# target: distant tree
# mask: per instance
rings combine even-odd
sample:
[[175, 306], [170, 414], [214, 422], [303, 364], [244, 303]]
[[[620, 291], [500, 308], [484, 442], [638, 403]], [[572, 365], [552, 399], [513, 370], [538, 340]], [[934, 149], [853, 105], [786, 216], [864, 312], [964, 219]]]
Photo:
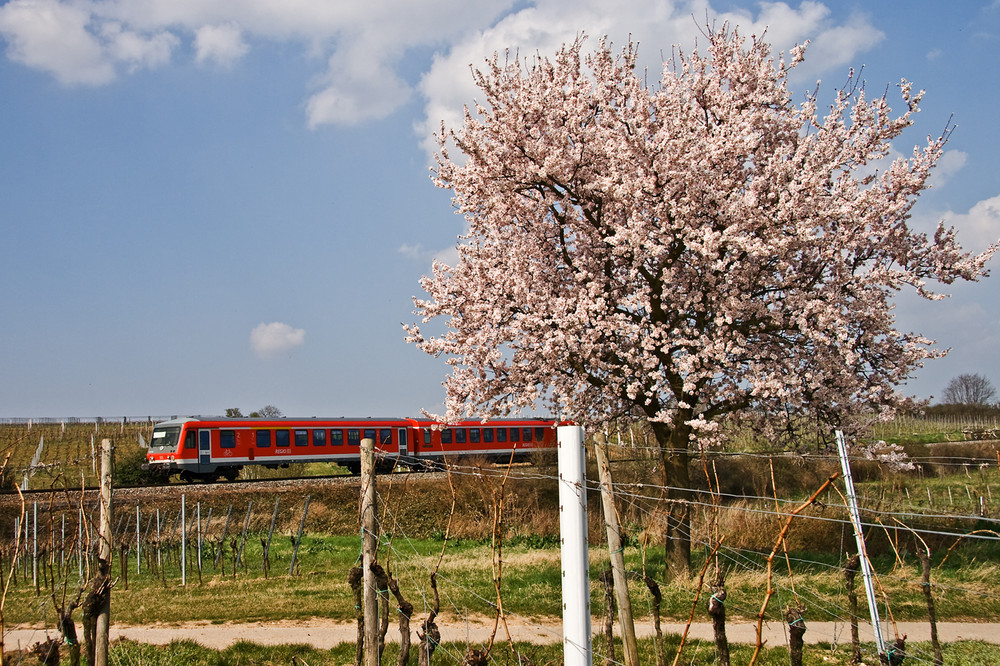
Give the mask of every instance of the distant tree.
[[[932, 239], [908, 227], [909, 212], [944, 148], [946, 134], [875, 172], [870, 165], [892, 153], [891, 143], [911, 124], [921, 96], [905, 80], [899, 85], [904, 111], [894, 115], [885, 96], [868, 99], [864, 85], [849, 82], [823, 115], [814, 96], [795, 106], [785, 80], [805, 51], [795, 47], [789, 63], [774, 60], [767, 44], [724, 27], [707, 37], [707, 52], [679, 53], [665, 64], [659, 83], [649, 86], [631, 43], [616, 55], [605, 41], [585, 58], [582, 38], [531, 64], [497, 55], [474, 77], [483, 95], [459, 131], [441, 134], [435, 183], [454, 192], [453, 204], [468, 222], [454, 267], [437, 263], [421, 284], [430, 297], [414, 301], [423, 322], [443, 317], [448, 327], [440, 336], [425, 335], [418, 325], [407, 326], [408, 340], [431, 355], [448, 357], [446, 419], [506, 414], [538, 404], [591, 427], [636, 412], [649, 420], [662, 453], [668, 502], [666, 557], [669, 574], [690, 570], [689, 448], [696, 442], [722, 436], [718, 420], [727, 415], [785, 414], [850, 429], [852, 416], [866, 410], [889, 418], [903, 399], [894, 390], [923, 360], [944, 354], [923, 337], [895, 330], [890, 296], [905, 286], [934, 299], [928, 281], [977, 280], [997, 246], [977, 256], [962, 251], [952, 230], [939, 226]], [[454, 161], [449, 154], [452, 141], [464, 155]]]
[[952, 379], [945, 388], [942, 400], [944, 404], [985, 406], [990, 403], [996, 394], [996, 389], [987, 378], [979, 374], [960, 374]]
[[283, 412], [275, 406], [269, 404], [255, 411], [250, 414], [251, 417], [272, 418], [279, 418], [283, 416]]
[[241, 418], [244, 416], [240, 408], [227, 408], [225, 411], [225, 416], [231, 418]]

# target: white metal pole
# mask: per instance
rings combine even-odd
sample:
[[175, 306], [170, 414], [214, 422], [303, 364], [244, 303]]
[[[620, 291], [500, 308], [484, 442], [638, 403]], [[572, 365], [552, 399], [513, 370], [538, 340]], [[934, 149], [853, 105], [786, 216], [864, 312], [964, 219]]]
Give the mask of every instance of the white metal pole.
[[851, 471], [845, 439], [842, 432], [838, 430], [835, 433], [847, 494], [847, 499], [851, 521], [854, 529], [859, 557], [876, 644], [879, 655], [885, 655], [885, 646], [878, 614], [877, 602], [872, 579], [873, 575], [870, 563], [868, 559]]
[[589, 570], [584, 435], [584, 428], [577, 426], [561, 426], [557, 428], [562, 579], [564, 665], [569, 666], [591, 666], [592, 662]]

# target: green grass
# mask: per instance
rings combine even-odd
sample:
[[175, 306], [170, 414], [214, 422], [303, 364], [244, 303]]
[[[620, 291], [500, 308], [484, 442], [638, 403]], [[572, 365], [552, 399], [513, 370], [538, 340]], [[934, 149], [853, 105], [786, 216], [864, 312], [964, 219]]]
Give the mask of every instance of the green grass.
[[[327, 618], [352, 622], [355, 613], [353, 597], [347, 581], [348, 572], [358, 562], [359, 538], [310, 536], [303, 539], [297, 575], [288, 576], [291, 546], [287, 541], [275, 542], [271, 575], [266, 579], [260, 569], [259, 542], [249, 540], [244, 556], [251, 565], [233, 575], [229, 555], [225, 572], [212, 572], [208, 557], [200, 580], [193, 562], [188, 568], [187, 585], [182, 587], [177, 563], [171, 559], [159, 577], [146, 570], [138, 577], [130, 570], [127, 587], [119, 564], [114, 565], [119, 581], [113, 593], [114, 621], [128, 625], [193, 621], [232, 622]], [[1000, 567], [994, 550], [979, 543], [967, 551], [955, 550], [943, 568], [932, 571], [938, 620], [1000, 620], [1000, 600], [993, 593]], [[523, 543], [504, 547], [502, 591], [506, 612], [525, 617], [559, 617], [561, 613], [561, 575], [558, 546], [539, 548]], [[793, 573], [790, 577], [782, 554], [774, 562], [772, 584], [776, 592], [769, 605], [768, 619], [778, 620], [780, 609], [802, 597], [811, 604], [810, 617], [814, 621], [837, 620], [837, 614], [826, 616], [823, 608], [843, 610], [847, 605], [843, 574], [835, 556], [797, 552], [791, 554]], [[449, 544], [437, 578], [443, 613], [458, 617], [470, 612], [489, 615], [496, 595], [492, 579], [492, 553], [489, 544], [467, 540]], [[428, 578], [441, 549], [440, 540], [395, 540], [381, 548], [381, 562], [386, 563], [418, 615], [426, 615], [432, 595]], [[879, 556], [873, 563], [896, 619], [919, 620], [927, 618], [919, 564], [911, 554], [900, 567], [894, 556]], [[764, 555], [744, 552], [727, 554], [722, 563], [737, 564], [729, 571], [727, 609], [731, 620], [754, 620], [767, 590]], [[9, 592], [5, 612], [7, 624], [55, 622], [53, 607], [45, 591], [37, 595], [28, 577]], [[697, 579], [668, 584], [661, 582], [663, 617], [684, 621], [697, 591]], [[604, 612], [604, 593], [598, 578], [609, 562], [606, 549], [596, 545], [591, 550], [591, 606], [596, 616]], [[637, 618], [651, 618], [651, 595], [638, 576], [629, 583]], [[662, 549], [649, 549], [646, 554], [650, 575], [662, 579]], [[632, 546], [626, 550], [626, 568], [640, 573], [642, 552]], [[707, 622], [704, 589], [694, 619]], [[75, 564], [68, 571], [71, 597], [78, 583]], [[700, 570], [704, 555], [695, 554], [695, 570]], [[935, 557], [935, 566], [945, 555], [941, 553]]]

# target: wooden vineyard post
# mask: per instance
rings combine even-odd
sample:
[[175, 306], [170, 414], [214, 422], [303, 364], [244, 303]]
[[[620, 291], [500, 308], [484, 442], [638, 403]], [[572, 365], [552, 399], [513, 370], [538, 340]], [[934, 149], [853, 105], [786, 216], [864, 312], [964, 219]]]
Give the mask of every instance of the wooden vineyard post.
[[614, 587], [615, 598], [617, 603], [623, 641], [624, 660], [625, 666], [639, 666], [638, 654], [634, 623], [627, 583], [623, 553], [624, 547], [621, 542], [620, 527], [613, 494], [613, 486], [604, 437], [600, 434], [595, 437], [596, 442], [595, 449], [597, 459], [603, 507]]
[[93, 622], [94, 631], [88, 637], [88, 656], [92, 656], [91, 663], [97, 666], [107, 666], [109, 645], [112, 539], [112, 448], [111, 439], [102, 439], [101, 446], [100, 503], [99, 512], [98, 572], [92, 582], [90, 591], [84, 605], [85, 625], [88, 619]]
[[371, 566], [375, 561], [375, 554], [377, 545], [376, 482], [374, 467], [374, 439], [366, 438], [361, 441], [361, 507], [360, 514], [362, 530], [362, 568], [363, 582], [364, 662], [365, 666], [379, 666], [378, 605], [375, 575]]

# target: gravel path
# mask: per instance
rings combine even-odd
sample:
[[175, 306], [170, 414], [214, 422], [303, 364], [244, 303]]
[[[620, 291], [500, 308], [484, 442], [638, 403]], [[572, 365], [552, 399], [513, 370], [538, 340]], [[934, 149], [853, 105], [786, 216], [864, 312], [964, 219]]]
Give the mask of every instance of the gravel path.
[[[113, 626], [111, 632], [112, 640], [119, 638], [154, 644], [166, 644], [174, 640], [192, 640], [214, 649], [222, 649], [238, 641], [247, 641], [265, 645], [288, 644], [309, 644], [322, 649], [327, 649], [341, 643], [355, 641], [357, 627], [353, 624], [315, 619], [301, 622], [287, 621], [239, 624], [186, 623], [177, 625]], [[977, 640], [1000, 645], [1000, 623], [939, 622], [938, 630], [940, 641]], [[561, 623], [549, 621], [530, 622], [510, 620], [508, 624], [512, 637], [516, 640], [542, 644], [562, 641]], [[487, 641], [493, 628], [493, 620], [479, 619], [467, 623], [439, 624], [443, 641], [481, 643]], [[850, 639], [849, 627], [845, 623], [809, 622], [804, 638], [807, 643], [828, 642], [847, 643]], [[45, 629], [23, 627], [10, 629], [4, 636], [7, 649], [30, 646], [46, 637]], [[727, 623], [727, 636], [730, 642], [755, 644], [756, 640], [755, 624], [750, 623]], [[909, 641], [930, 641], [929, 625], [924, 622], [902, 622], [898, 624], [899, 634], [907, 634]], [[784, 627], [776, 622], [764, 627], [765, 643], [770, 646], [787, 644]], [[707, 623], [698, 623], [691, 626], [688, 636], [693, 639], [713, 640], [712, 626]], [[637, 623], [636, 630], [639, 637], [653, 636], [654, 632], [651, 623]], [[664, 623], [663, 633], [680, 634], [684, 628], [683, 623]], [[861, 625], [860, 630], [861, 641], [873, 641], [872, 634], [867, 625]], [[392, 626], [386, 640], [399, 642], [398, 627]], [[417, 640], [414, 621], [411, 639], [415, 644]], [[497, 633], [498, 638], [505, 637], [502, 626]], [[599, 627], [599, 620], [595, 619], [593, 627]]]

